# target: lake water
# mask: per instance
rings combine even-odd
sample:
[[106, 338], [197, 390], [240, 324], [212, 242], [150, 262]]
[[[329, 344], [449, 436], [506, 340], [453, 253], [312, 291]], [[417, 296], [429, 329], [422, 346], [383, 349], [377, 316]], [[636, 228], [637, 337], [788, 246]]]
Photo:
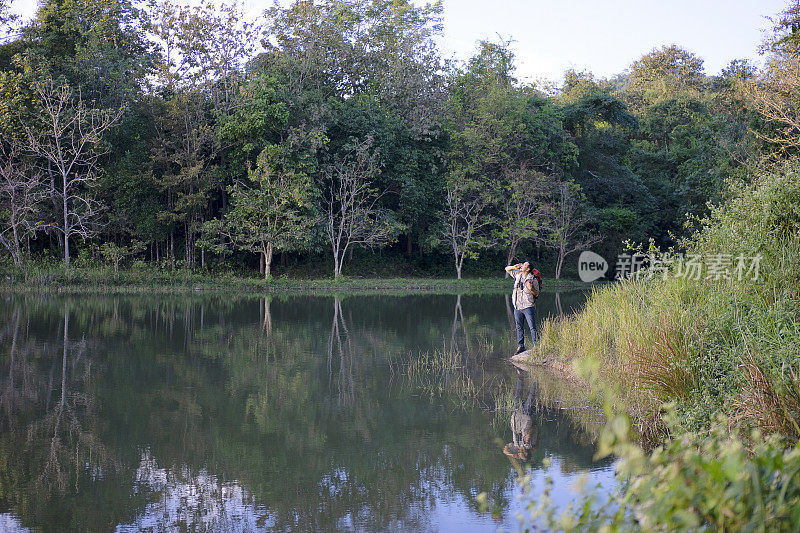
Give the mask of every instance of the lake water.
[[[518, 528], [517, 514], [524, 511], [516, 472], [502, 447], [513, 440], [511, 421], [515, 409], [529, 418], [533, 445], [527, 460], [541, 485], [543, 459], [550, 458], [555, 500], [562, 506], [574, 496], [570, 485], [583, 474], [607, 489], [613, 485], [613, 463], [593, 460], [592, 428], [603, 422], [593, 409], [568, 409], [544, 377], [520, 373], [505, 360], [516, 346], [505, 295], [329, 296], [246, 297], [194, 295], [7, 297], [0, 300], [0, 531], [19, 529], [113, 531], [160, 530], [394, 530], [487, 531]], [[538, 303], [537, 320], [561, 309], [568, 313], [584, 301], [580, 292], [560, 295], [544, 294]], [[492, 512], [480, 512], [475, 496], [486, 491]]]

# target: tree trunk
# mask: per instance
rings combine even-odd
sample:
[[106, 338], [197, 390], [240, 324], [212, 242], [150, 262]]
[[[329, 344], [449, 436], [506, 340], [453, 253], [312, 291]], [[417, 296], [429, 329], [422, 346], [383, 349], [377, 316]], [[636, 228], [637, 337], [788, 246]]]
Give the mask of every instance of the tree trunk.
[[559, 249], [559, 254], [556, 267], [555, 274], [555, 279], [559, 279], [560, 277], [565, 255], [565, 249], [563, 245]]
[[64, 252], [65, 268], [68, 269], [70, 265], [69, 248], [69, 230], [68, 226], [69, 222], [68, 202], [67, 178], [62, 176], [63, 182], [63, 197], [62, 201], [63, 217]]
[[342, 262], [343, 258], [340, 258], [336, 253], [334, 256], [334, 278], [337, 279], [340, 277], [342, 268]]
[[14, 223], [12, 226], [13, 233], [12, 254], [12, 258], [14, 263], [16, 267], [21, 267], [21, 254], [22, 250], [20, 244], [20, 240], [18, 234], [17, 225]]
[[13, 245], [12, 246], [10, 250], [10, 251], [14, 265], [18, 268], [20, 269], [22, 268], [20, 262], [18, 252], [14, 250]]
[[273, 244], [269, 241], [264, 248], [262, 244], [262, 248], [264, 255], [264, 262], [265, 266], [264, 271], [264, 280], [268, 279], [271, 274], [271, 264], [273, 253]]
[[65, 269], [69, 269], [70, 265], [70, 261], [69, 240], [65, 235], [64, 240], [64, 253]]
[[185, 266], [186, 268], [190, 268], [192, 265], [193, 252], [191, 239], [191, 235], [190, 224], [187, 222], [185, 225], [185, 244], [184, 248], [185, 252], [184, 256]]

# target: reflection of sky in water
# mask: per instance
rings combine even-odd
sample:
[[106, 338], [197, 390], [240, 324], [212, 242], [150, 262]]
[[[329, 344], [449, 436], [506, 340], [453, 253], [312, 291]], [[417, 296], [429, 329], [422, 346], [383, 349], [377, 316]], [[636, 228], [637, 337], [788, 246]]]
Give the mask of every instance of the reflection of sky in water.
[[0, 513], [0, 532], [14, 533], [19, 532], [27, 532], [32, 530], [23, 526], [20, 522], [19, 518], [10, 513]]
[[[132, 522], [115, 526], [116, 532], [190, 530], [244, 532], [249, 531], [274, 531], [274, 522], [266, 505], [257, 503], [238, 481], [222, 482], [215, 476], [204, 471], [193, 475], [185, 465], [178, 474], [157, 466], [155, 461], [146, 451], [136, 475], [135, 489], [150, 492], [152, 500]], [[393, 522], [388, 529], [396, 530], [433, 531], [466, 533], [473, 531], [518, 531], [521, 519], [529, 526], [528, 500], [524, 499], [522, 488], [515, 483], [516, 471], [509, 470], [509, 489], [505, 496], [511, 504], [498, 520], [488, 513], [478, 514], [462, 495], [453, 493], [440, 478], [424, 481], [428, 488], [433, 488], [431, 500], [424, 504], [414, 503], [406, 519]], [[611, 466], [566, 474], [560, 471], [558, 458], [554, 458], [551, 467], [546, 473], [551, 476], [555, 489], [551, 495], [555, 508], [562, 511], [578, 496], [573, 487], [580, 476], [587, 475], [587, 489], [599, 484], [605, 487], [614, 486], [614, 472]], [[370, 510], [366, 508], [359, 513], [350, 513], [336, 521], [337, 530], [361, 530]], [[4, 512], [0, 517], [0, 532], [26, 532], [31, 530], [21, 525], [19, 518]], [[340, 469], [319, 481], [320, 485], [335, 493], [337, 481], [347, 474]], [[540, 494], [544, 484], [545, 471], [535, 468], [532, 472], [533, 496]]]
[[[152, 500], [133, 522], [116, 526], [116, 532], [180, 530], [247, 531], [273, 531], [275, 524], [266, 505], [258, 503], [238, 481], [221, 482], [216, 476], [205, 471], [194, 474], [185, 465], [177, 472], [159, 467], [148, 451], [144, 451], [136, 475], [135, 490], [150, 492]], [[479, 514], [463, 496], [452, 492], [446, 482], [447, 473], [438, 468], [433, 476], [424, 480], [425, 490], [430, 496], [427, 502], [413, 504], [406, 518], [391, 523], [387, 529], [402, 530], [456, 532], [486, 531], [490, 530], [517, 531], [521, 522], [529, 526], [528, 500], [524, 499], [522, 488], [514, 482], [517, 475], [513, 469], [509, 471], [507, 497], [511, 505], [499, 518], [493, 518], [490, 513]], [[534, 497], [542, 492], [545, 474], [550, 476], [556, 489], [551, 494], [555, 508], [563, 511], [578, 495], [575, 486], [580, 477], [586, 476], [586, 489], [599, 485], [609, 487], [614, 485], [614, 472], [611, 466], [564, 473], [558, 457], [552, 457], [552, 465], [546, 472], [540, 468], [531, 470]], [[348, 513], [336, 522], [337, 530], [361, 530], [368, 519], [369, 508], [364, 508], [357, 512]], [[319, 486], [334, 495], [347, 477], [346, 470], [340, 468], [321, 478]], [[0, 515], [0, 531], [27, 531], [13, 515]]]
[[[0, 453], [7, 449], [10, 478], [20, 479], [12, 498], [0, 501], [0, 531], [25, 530], [24, 525], [50, 530], [115, 528], [120, 531], [189, 529], [223, 531], [282, 530], [383, 530], [456, 531], [517, 530], [519, 513], [527, 514], [513, 469], [501, 449], [510, 439], [511, 396], [531, 397], [511, 366], [499, 359], [514, 348], [508, 304], [503, 295], [480, 296], [445, 296], [322, 298], [159, 298], [23, 299], [0, 308], [0, 401], [10, 409], [11, 418], [0, 418]], [[614, 486], [611, 462], [594, 462], [590, 438], [571, 418], [594, 424], [592, 413], [557, 403], [560, 391], [537, 378], [551, 407], [538, 410], [541, 440], [530, 460], [536, 469], [549, 456], [556, 505], [563, 508], [576, 495], [568, 488], [581, 472], [590, 472], [588, 485]], [[428, 352], [445, 347], [459, 350], [459, 368], [413, 380], [402, 370]], [[60, 446], [52, 465], [61, 469], [46, 488], [37, 481], [46, 454], [53, 441]], [[476, 495], [485, 489], [503, 512], [499, 521], [477, 511]], [[554, 312], [556, 299], [540, 299], [539, 317]], [[476, 396], [460, 393], [461, 378], [474, 381]], [[572, 295], [561, 302], [568, 309], [582, 301]], [[535, 493], [541, 490], [542, 472], [534, 470]]]
[[267, 509], [262, 505], [254, 503], [248, 492], [236, 481], [222, 482], [214, 475], [204, 471], [193, 474], [186, 465], [177, 473], [158, 466], [147, 450], [142, 455], [141, 463], [136, 472], [135, 491], [144, 490], [153, 493], [154, 499], [132, 523], [118, 525], [115, 531], [122, 532], [140, 531], [144, 529], [158, 531], [188, 528], [192, 529], [241, 532], [259, 530], [269, 530], [272, 526]]
[[[551, 456], [552, 463], [547, 471], [540, 469], [533, 470], [531, 479], [532, 487], [530, 494], [534, 500], [536, 495], [541, 494], [544, 487], [545, 476], [549, 475], [553, 482], [553, 489], [550, 495], [557, 513], [566, 510], [569, 504], [580, 497], [578, 490], [579, 481], [584, 475], [586, 482], [584, 488], [584, 493], [598, 485], [602, 486], [598, 490], [598, 494], [604, 496], [609, 494], [609, 487], [615, 486], [615, 477], [613, 465], [589, 469], [584, 471], [564, 473], [561, 467], [561, 460], [556, 456]], [[508, 519], [504, 520], [504, 530], [518, 530], [519, 514], [523, 517], [525, 524], [529, 524], [528, 499], [523, 499], [522, 488], [516, 485], [508, 513], [511, 519], [510, 524]]]
[[[523, 490], [515, 481], [518, 476], [513, 469], [509, 471], [508, 485], [510, 489], [505, 493], [510, 505], [499, 518], [492, 518], [490, 513], [476, 514], [462, 497], [437, 499], [434, 506], [428, 510], [431, 524], [437, 524], [432, 530], [448, 532], [516, 531], [520, 530], [520, 523], [530, 527], [529, 512], [527, 508], [529, 500], [523, 498]], [[559, 512], [565, 510], [569, 504], [579, 496], [574, 489], [577, 480], [583, 475], [587, 476], [587, 488], [600, 484], [606, 488], [614, 485], [614, 470], [612, 466], [589, 469], [583, 471], [566, 473], [562, 472], [558, 458], [554, 457], [550, 468], [546, 473], [552, 478], [554, 489], [551, 494], [554, 506]], [[540, 468], [531, 469], [533, 486], [532, 493], [533, 497], [541, 493], [544, 486], [545, 471]]]

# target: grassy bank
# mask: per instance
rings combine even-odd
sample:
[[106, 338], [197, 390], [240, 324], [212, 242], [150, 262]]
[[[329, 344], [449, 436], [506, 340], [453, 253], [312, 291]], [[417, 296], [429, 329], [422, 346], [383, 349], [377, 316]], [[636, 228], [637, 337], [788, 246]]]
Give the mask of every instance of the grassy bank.
[[[135, 269], [122, 269], [117, 273], [110, 267], [98, 265], [73, 267], [66, 271], [60, 264], [43, 264], [31, 263], [20, 269], [6, 267], [0, 270], [0, 291], [8, 293], [80, 293], [85, 292], [118, 294], [123, 293], [167, 292], [174, 293], [201, 291], [287, 293], [356, 293], [389, 292], [397, 294], [418, 292], [437, 293], [496, 293], [510, 290], [510, 280], [499, 276], [494, 278], [467, 278], [460, 280], [449, 278], [366, 278], [344, 277], [337, 280], [328, 277], [316, 278], [292, 278], [283, 276], [266, 280], [260, 278], [239, 276], [232, 273], [213, 273], [183, 269], [174, 269], [143, 266]], [[548, 291], [565, 291], [587, 288], [586, 284], [571, 280], [548, 280]]]
[[[797, 530], [800, 526], [800, 337], [800, 171], [795, 165], [764, 175], [751, 185], [734, 187], [731, 198], [712, 213], [688, 244], [687, 252], [704, 256], [762, 256], [758, 280], [681, 277], [673, 267], [666, 276], [630, 281], [594, 289], [584, 310], [573, 317], [543, 323], [541, 340], [532, 355], [532, 361], [548, 361], [578, 369], [595, 390], [605, 395], [609, 413], [621, 410], [632, 416], [613, 416], [602, 440], [601, 451], [621, 457], [622, 491], [607, 502], [599, 502], [592, 493], [567, 515], [556, 517], [544, 498], [530, 508], [549, 528], [559, 530], [594, 530], [603, 525], [618, 530]], [[656, 448], [638, 445], [642, 436]]]
[[594, 289], [584, 310], [576, 316], [542, 324], [542, 341], [537, 347], [533, 357], [588, 365], [599, 382], [613, 385], [633, 416], [658, 422], [657, 410], [664, 402], [677, 402], [679, 417], [688, 430], [704, 427], [719, 413], [766, 431], [778, 431], [800, 439], [800, 366], [800, 171], [793, 168], [762, 177], [758, 183], [742, 190], [724, 206], [715, 210], [689, 245], [688, 253], [708, 258], [724, 253], [735, 265], [737, 256], [761, 256], [758, 279], [706, 279], [705, 271], [699, 280], [679, 275], [674, 268], [665, 276], [624, 282]]

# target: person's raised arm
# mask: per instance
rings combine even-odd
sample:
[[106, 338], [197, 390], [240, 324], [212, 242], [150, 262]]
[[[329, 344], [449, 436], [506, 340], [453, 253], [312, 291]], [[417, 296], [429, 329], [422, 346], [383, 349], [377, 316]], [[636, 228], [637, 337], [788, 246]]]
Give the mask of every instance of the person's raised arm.
[[517, 264], [515, 265], [510, 265], [505, 267], [505, 272], [506, 272], [510, 274], [520, 269], [521, 268], [521, 264]]

